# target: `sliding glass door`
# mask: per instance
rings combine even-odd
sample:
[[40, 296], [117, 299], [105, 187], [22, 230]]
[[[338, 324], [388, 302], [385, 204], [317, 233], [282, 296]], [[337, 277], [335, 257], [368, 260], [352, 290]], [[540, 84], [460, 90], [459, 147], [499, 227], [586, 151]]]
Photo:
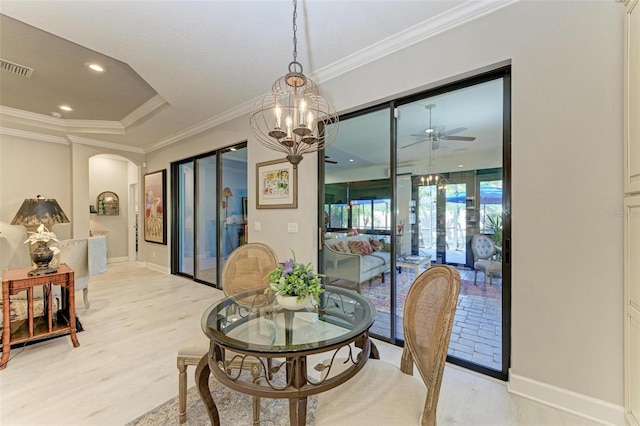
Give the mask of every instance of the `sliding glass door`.
[[236, 146], [208, 153], [172, 164], [172, 188], [175, 195], [173, 209], [174, 231], [172, 253], [172, 273], [188, 276], [197, 281], [219, 287], [219, 273], [228, 255], [241, 244], [246, 243], [247, 155], [246, 143]]
[[[449, 352], [450, 361], [496, 377], [506, 379], [510, 347], [508, 326], [510, 271], [503, 248], [509, 239], [508, 193], [509, 181], [509, 72], [507, 68], [442, 87], [419, 93], [340, 118], [340, 131], [337, 141], [327, 148], [320, 169], [325, 184], [321, 192], [323, 249], [320, 255], [328, 283], [350, 287], [368, 297], [376, 307], [378, 317], [371, 332], [394, 343], [403, 342], [403, 307], [409, 289], [418, 275], [434, 265], [447, 264], [456, 267], [460, 273], [462, 285]], [[495, 269], [486, 285], [482, 271], [477, 271], [472, 244], [475, 235], [487, 235], [497, 250], [490, 260]], [[364, 241], [370, 246], [363, 249], [357, 239]], [[360, 260], [356, 268], [355, 258]]]

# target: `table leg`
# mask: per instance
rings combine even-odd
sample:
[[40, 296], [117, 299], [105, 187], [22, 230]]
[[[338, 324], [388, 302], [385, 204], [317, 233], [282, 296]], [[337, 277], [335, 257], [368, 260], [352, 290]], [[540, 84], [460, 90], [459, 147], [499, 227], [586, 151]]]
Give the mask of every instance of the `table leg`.
[[290, 420], [290, 426], [304, 426], [306, 423], [307, 397], [302, 397], [300, 398], [293, 398], [289, 400]]
[[209, 353], [207, 352], [202, 358], [198, 364], [195, 373], [195, 378], [199, 393], [207, 410], [212, 426], [220, 426], [220, 421], [218, 411], [214, 401], [211, 395], [211, 392], [209, 386], [209, 378], [211, 371], [208, 363], [209, 359]]
[[10, 325], [10, 302], [9, 287], [8, 283], [4, 282], [2, 284], [3, 315], [2, 338], [2, 355], [0, 363], [0, 370], [5, 368], [9, 360], [10, 350], [10, 336], [11, 332]]
[[[76, 326], [75, 303], [75, 290], [71, 287], [68, 288], [69, 298], [69, 303], [68, 310], [70, 330], [70, 338], [74, 347], [78, 347], [79, 343], [76, 334]], [[71, 280], [74, 279], [72, 275]]]

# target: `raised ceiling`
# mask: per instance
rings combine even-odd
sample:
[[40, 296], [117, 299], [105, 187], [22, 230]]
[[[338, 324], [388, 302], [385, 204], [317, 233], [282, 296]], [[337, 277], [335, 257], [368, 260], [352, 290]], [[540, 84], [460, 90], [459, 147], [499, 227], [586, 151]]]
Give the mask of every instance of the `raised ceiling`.
[[[0, 127], [41, 132], [145, 152], [161, 147], [248, 112], [255, 98], [264, 94], [292, 61], [292, 4], [288, 1], [175, 1], [152, 2], [131, 1], [1, 1], [0, 8], [3, 15], [0, 24], [0, 58], [36, 69], [29, 80], [0, 71]], [[319, 83], [346, 70], [346, 57], [356, 68], [382, 52], [401, 48], [416, 40], [505, 5], [510, 1], [334, 1], [306, 0], [298, 3], [298, 58], [307, 73]], [[85, 63], [102, 61], [107, 71], [100, 75], [87, 71]], [[59, 118], [50, 116], [62, 104], [69, 104], [75, 109]]]

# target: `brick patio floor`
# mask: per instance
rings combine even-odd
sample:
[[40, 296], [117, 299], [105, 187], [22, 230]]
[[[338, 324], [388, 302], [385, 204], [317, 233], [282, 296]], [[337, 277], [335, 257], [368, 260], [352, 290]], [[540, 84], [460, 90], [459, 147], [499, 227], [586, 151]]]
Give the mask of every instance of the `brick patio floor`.
[[[500, 371], [502, 367], [502, 312], [501, 299], [470, 295], [459, 295], [448, 353], [451, 356]], [[372, 333], [388, 337], [390, 328], [389, 320], [391, 315], [379, 311], [378, 317], [371, 329]], [[474, 272], [466, 269], [460, 269], [461, 279], [472, 281]], [[398, 316], [396, 322], [398, 329], [398, 337], [402, 339], [402, 317]], [[493, 279], [493, 285], [502, 286], [501, 279]], [[479, 280], [477, 285], [484, 286], [483, 282]]]

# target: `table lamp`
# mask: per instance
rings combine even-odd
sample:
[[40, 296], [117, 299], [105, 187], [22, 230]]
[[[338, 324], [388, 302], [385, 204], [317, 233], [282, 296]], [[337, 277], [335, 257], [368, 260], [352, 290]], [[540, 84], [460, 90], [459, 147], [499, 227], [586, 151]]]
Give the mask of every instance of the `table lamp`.
[[[60, 223], [69, 223], [69, 220], [55, 199], [46, 199], [39, 195], [35, 198], [31, 199], [25, 199], [22, 205], [11, 222], [12, 225], [22, 225], [26, 227], [28, 232], [34, 232], [39, 225], [51, 226]], [[53, 252], [48, 246], [48, 241], [41, 241], [36, 244], [30, 245], [30, 252], [32, 260], [38, 267], [29, 273], [29, 275], [37, 275], [57, 272], [56, 269], [47, 267], [53, 256]], [[38, 245], [35, 249], [31, 250], [34, 245]]]

